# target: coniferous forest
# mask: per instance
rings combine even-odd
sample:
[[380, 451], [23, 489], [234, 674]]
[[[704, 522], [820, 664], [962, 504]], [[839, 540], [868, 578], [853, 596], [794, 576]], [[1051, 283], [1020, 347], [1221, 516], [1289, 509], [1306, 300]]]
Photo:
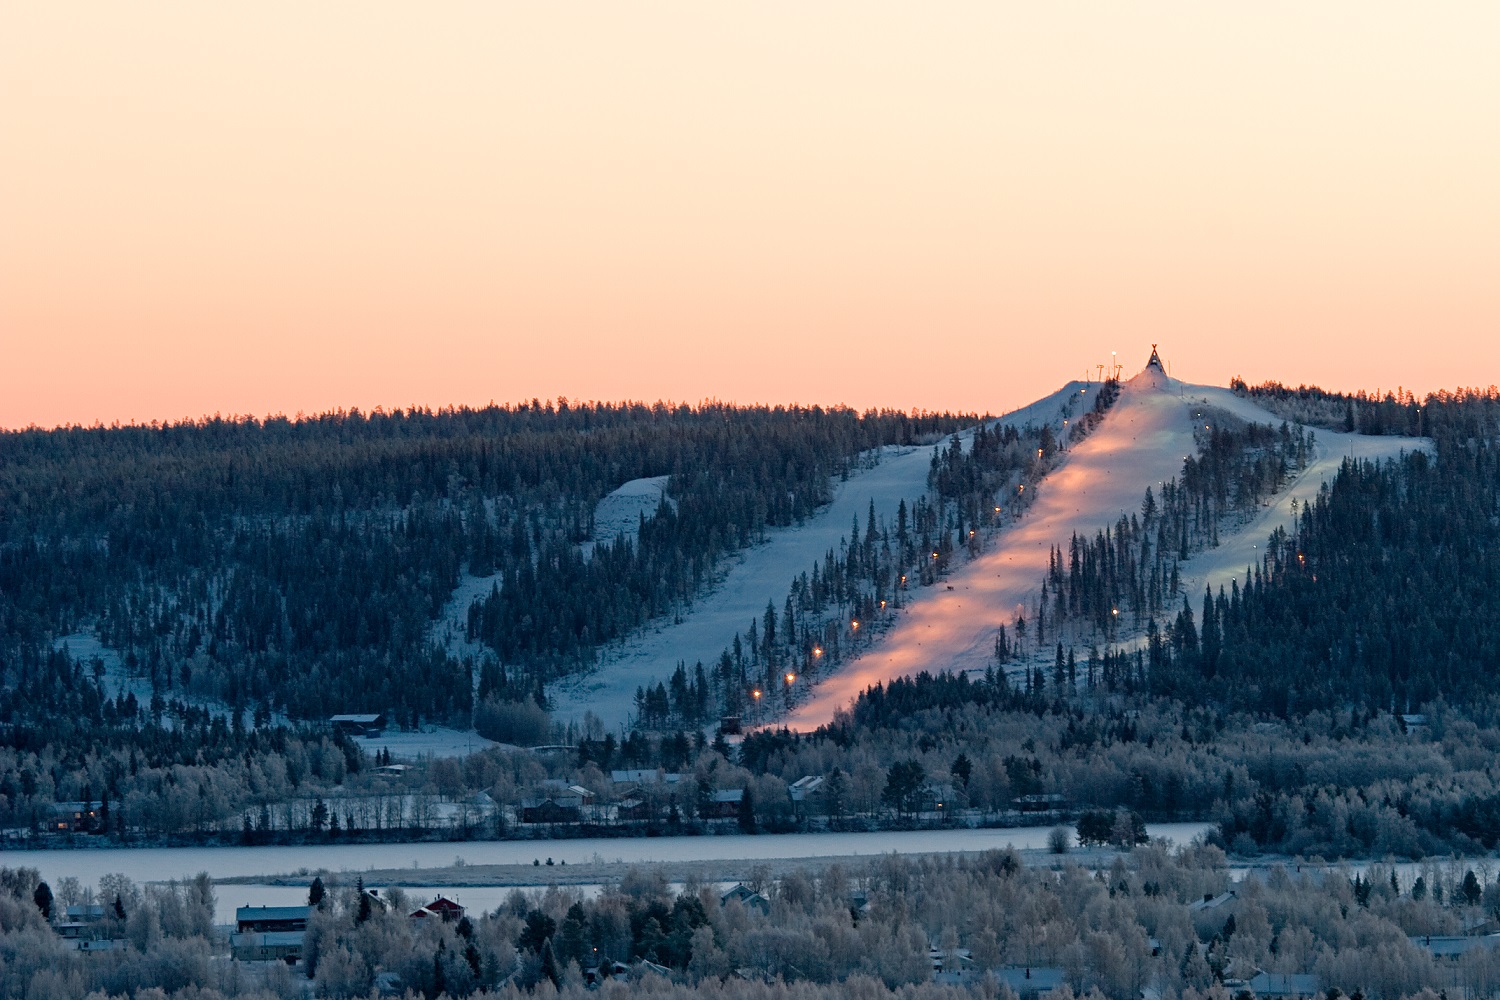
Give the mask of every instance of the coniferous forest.
[[[919, 804], [937, 787], [979, 822], [1000, 822], [1021, 796], [1057, 795], [1079, 809], [1129, 809], [1151, 820], [1217, 818], [1225, 847], [1407, 854], [1500, 844], [1500, 781], [1465, 748], [1500, 738], [1500, 711], [1490, 692], [1500, 564], [1499, 392], [1432, 395], [1419, 408], [1435, 449], [1386, 464], [1348, 463], [1243, 580], [1207, 594], [1184, 592], [1177, 566], [1259, 505], [1305, 462], [1314, 433], [1212, 416], [1183, 472], [1115, 526], [1057, 547], [1036, 609], [996, 632], [994, 670], [985, 678], [929, 675], [874, 688], [830, 728], [802, 736], [765, 730], [735, 748], [700, 734], [783, 668], [812, 669], [845, 653], [849, 617], [905, 602], [984, 541], [1025, 483], [1044, 477], [1058, 448], [1048, 432], [984, 426], [957, 442], [960, 418], [838, 411], [540, 405], [472, 412], [347, 415], [294, 423], [215, 420], [194, 426], [27, 432], [4, 437], [5, 540], [0, 560], [5, 679], [0, 692], [0, 800], [6, 826], [36, 824], [53, 800], [100, 802], [93, 832], [135, 837], [267, 839], [430, 835], [432, 816], [381, 791], [362, 744], [302, 722], [338, 711], [391, 709], [397, 723], [431, 719], [548, 737], [538, 681], [586, 666], [604, 642], [689, 599], [712, 577], [714, 561], [771, 527], [806, 517], [857, 455], [881, 443], [935, 443], [928, 496], [887, 522], [868, 516], [710, 665], [686, 665], [637, 703], [641, 733], [581, 739], [575, 756], [546, 763], [481, 754], [461, 768], [440, 761], [414, 770], [398, 787], [440, 802], [482, 791], [513, 807], [545, 777], [607, 790], [610, 767], [657, 767], [696, 773], [688, 799], [652, 801], [639, 820], [597, 831], [700, 830], [701, 797], [718, 789], [754, 786], [759, 829], [928, 823]], [[641, 537], [579, 557], [594, 502], [623, 479], [671, 474], [667, 497]], [[497, 581], [468, 619], [472, 635], [511, 653], [505, 665], [459, 661], [431, 638], [432, 622], [462, 570]], [[106, 697], [101, 665], [55, 644], [91, 624], [151, 683], [151, 698]], [[1362, 418], [1367, 400], [1300, 396], [1299, 411], [1350, 412], [1368, 430], [1415, 428], [1393, 396], [1380, 420]], [[786, 785], [805, 774], [837, 775], [837, 805], [812, 815], [788, 807]], [[536, 834], [462, 820], [449, 835]]]
[[[352, 710], [392, 711], [402, 722], [420, 717], [467, 723], [470, 707], [469, 666], [444, 655], [429, 638], [433, 622], [463, 572], [498, 577], [494, 593], [475, 616], [473, 632], [524, 676], [521, 688], [591, 665], [599, 646], [685, 604], [707, 584], [718, 560], [755, 540], [767, 527], [791, 525], [815, 511], [859, 454], [880, 445], [932, 439], [973, 421], [969, 418], [820, 408], [575, 404], [561, 401], [472, 410], [342, 413], [307, 419], [219, 419], [172, 425], [25, 431], [0, 435], [0, 645], [10, 685], [23, 686], [48, 670], [52, 640], [91, 626], [168, 700], [176, 691], [220, 698], [231, 707], [306, 719]], [[580, 554], [598, 498], [629, 479], [670, 474], [669, 500], [634, 540], [599, 546], [590, 560]]]

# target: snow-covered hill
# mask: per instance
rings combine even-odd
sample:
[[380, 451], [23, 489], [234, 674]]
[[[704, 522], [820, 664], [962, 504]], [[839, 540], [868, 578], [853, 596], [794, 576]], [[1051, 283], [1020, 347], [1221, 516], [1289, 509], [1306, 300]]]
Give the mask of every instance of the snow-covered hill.
[[[580, 721], [590, 711], [610, 729], [618, 729], [633, 711], [636, 688], [666, 679], [679, 662], [713, 664], [738, 631], [745, 629], [773, 601], [779, 608], [795, 575], [805, 572], [831, 548], [836, 550], [856, 517], [862, 525], [872, 501], [878, 516], [893, 522], [902, 499], [909, 503], [925, 493], [933, 447], [888, 447], [864, 457], [861, 470], [837, 485], [834, 500], [803, 525], [771, 532], [769, 540], [740, 554], [711, 592], [698, 600], [679, 622], [663, 621], [605, 653], [603, 664], [591, 674], [562, 682], [549, 692], [557, 721]], [[997, 420], [1001, 423], [1051, 425], [1061, 434], [1063, 423], [1091, 409], [1097, 386], [1073, 381], [1052, 394]]]
[[[1150, 366], [1122, 386], [1121, 396], [1097, 430], [1069, 452], [1065, 462], [1041, 484], [1034, 504], [1021, 520], [1001, 533], [982, 556], [957, 568], [942, 587], [930, 588], [908, 607], [898, 623], [864, 654], [821, 683], [811, 697], [794, 711], [787, 723], [797, 729], [810, 729], [825, 723], [869, 685], [924, 671], [982, 669], [992, 664], [995, 629], [1034, 604], [1053, 544], [1066, 544], [1074, 532], [1087, 536], [1139, 508], [1145, 491], [1179, 475], [1184, 459], [1195, 452], [1194, 427], [1207, 405], [1249, 421], [1279, 425], [1282, 419], [1223, 388], [1185, 384]], [[1334, 474], [1344, 456], [1378, 460], [1430, 445], [1425, 439], [1355, 436], [1318, 430], [1315, 460], [1261, 515], [1231, 534], [1221, 533], [1219, 546], [1195, 556], [1184, 568], [1184, 587], [1191, 594], [1241, 576], [1258, 557], [1257, 550], [1276, 526], [1291, 524], [1293, 498], [1305, 503]]]

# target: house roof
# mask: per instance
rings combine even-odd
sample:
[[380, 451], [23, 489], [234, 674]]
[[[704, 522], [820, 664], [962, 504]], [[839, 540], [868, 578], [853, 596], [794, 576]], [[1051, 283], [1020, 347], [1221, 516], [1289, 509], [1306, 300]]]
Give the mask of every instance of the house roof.
[[742, 801], [744, 796], [744, 789], [741, 788], [737, 789], [725, 789], [714, 792], [711, 800], [715, 803], [737, 803]]
[[549, 803], [560, 809], [579, 809], [583, 803], [582, 797], [574, 795], [555, 795], [544, 798], [527, 798], [522, 800], [522, 808], [527, 809], [533, 809], [543, 807]]
[[1031, 990], [1044, 991], [1056, 989], [1063, 985], [1065, 981], [1064, 969], [1053, 967], [1023, 967], [996, 970], [995, 974], [1000, 982], [1008, 985], [1018, 992]]
[[241, 906], [236, 909], [236, 921], [308, 920], [314, 907], [305, 906]]
[[1311, 996], [1319, 992], [1321, 987], [1317, 976], [1310, 974], [1278, 973], [1261, 972], [1249, 981], [1248, 986], [1258, 996]]
[[683, 776], [679, 773], [665, 772], [655, 769], [626, 769], [622, 770], [612, 770], [610, 774], [612, 783], [624, 783], [650, 784], [659, 783], [674, 784], [680, 782]]
[[1189, 904], [1188, 910], [1195, 912], [1210, 909], [1216, 909], [1236, 899], [1236, 894], [1234, 890], [1229, 890], [1216, 896], [1208, 896]]
[[1425, 935], [1411, 938], [1412, 942], [1435, 957], [1456, 958], [1472, 950], [1479, 949], [1491, 950], [1500, 947], [1500, 933], [1476, 936], [1453, 936]]
[[800, 801], [821, 791], [826, 779], [822, 775], [816, 776], [809, 775], [799, 779], [788, 786], [789, 795], [793, 801]]
[[433, 902], [427, 904], [426, 909], [436, 912], [461, 912], [464, 908], [459, 904], [442, 896], [438, 896]]
[[345, 722], [360, 724], [375, 724], [383, 718], [380, 714], [339, 714], [331, 716], [329, 721], [334, 723]]
[[743, 900], [756, 899], [765, 900], [764, 896], [742, 883], [737, 884], [720, 894], [721, 901], [727, 901], [731, 899], [738, 899]]

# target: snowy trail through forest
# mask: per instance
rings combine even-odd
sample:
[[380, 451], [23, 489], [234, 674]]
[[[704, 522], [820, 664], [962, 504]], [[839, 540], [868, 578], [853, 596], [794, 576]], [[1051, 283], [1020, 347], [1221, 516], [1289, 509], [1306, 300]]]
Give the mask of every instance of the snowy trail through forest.
[[[806, 731], [827, 723], [865, 689], [878, 683], [923, 672], [982, 670], [994, 663], [993, 646], [996, 629], [1034, 606], [1053, 545], [1065, 546], [1075, 532], [1086, 537], [1139, 509], [1145, 492], [1181, 475], [1183, 459], [1195, 453], [1194, 429], [1209, 406], [1249, 421], [1280, 426], [1282, 419], [1223, 388], [1185, 384], [1150, 366], [1122, 386], [1120, 397], [1096, 431], [1069, 451], [1066, 460], [1039, 485], [1034, 505], [1016, 524], [1001, 531], [986, 552], [959, 567], [941, 584], [914, 596], [898, 623], [862, 655], [828, 678], [785, 721], [791, 728]], [[1318, 430], [1314, 461], [1260, 514], [1233, 532], [1221, 534], [1219, 546], [1196, 555], [1184, 565], [1185, 592], [1197, 595], [1208, 582], [1216, 587], [1244, 574], [1275, 527], [1291, 525], [1293, 499], [1305, 504], [1334, 475], [1345, 456], [1377, 460], [1432, 446], [1425, 439], [1359, 436]]]
[[[901, 500], [909, 504], [925, 493], [933, 446], [881, 448], [878, 463], [869, 464], [836, 486], [834, 500], [801, 526], [771, 530], [767, 541], [735, 556], [721, 582], [680, 616], [680, 622], [660, 621], [605, 653], [602, 665], [589, 675], [560, 682], [549, 691], [555, 721], [579, 721], [590, 711], [610, 730], [619, 730], [633, 711], [636, 688], [666, 680], [680, 660], [691, 668], [697, 661], [711, 666], [739, 632], [764, 613], [768, 601], [780, 608], [794, 576], [808, 571], [830, 549], [837, 551], [855, 519], [863, 526], [872, 501], [878, 517], [893, 523]], [[1062, 420], [1091, 408], [1094, 389], [1073, 381], [1048, 396], [997, 420], [1020, 425], [1052, 423], [1061, 431]]]

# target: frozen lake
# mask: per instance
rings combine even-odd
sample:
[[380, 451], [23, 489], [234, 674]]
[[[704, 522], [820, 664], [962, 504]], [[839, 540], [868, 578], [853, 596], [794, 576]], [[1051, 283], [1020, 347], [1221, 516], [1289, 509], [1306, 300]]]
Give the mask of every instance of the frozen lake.
[[[164, 881], [205, 871], [217, 879], [323, 870], [354, 873], [388, 868], [447, 868], [459, 863], [471, 865], [527, 865], [550, 857], [559, 864], [604, 863], [636, 864], [661, 862], [830, 857], [895, 853], [974, 852], [1013, 846], [1019, 849], [1045, 849], [1049, 826], [1013, 828], [766, 835], [385, 844], [174, 848], [115, 848], [0, 852], [0, 865], [36, 867], [48, 881], [70, 876], [92, 885], [104, 874], [119, 872], [138, 882]], [[1207, 823], [1147, 824], [1149, 834], [1182, 844], [1212, 827]], [[222, 892], [238, 892], [245, 886], [225, 887]]]

